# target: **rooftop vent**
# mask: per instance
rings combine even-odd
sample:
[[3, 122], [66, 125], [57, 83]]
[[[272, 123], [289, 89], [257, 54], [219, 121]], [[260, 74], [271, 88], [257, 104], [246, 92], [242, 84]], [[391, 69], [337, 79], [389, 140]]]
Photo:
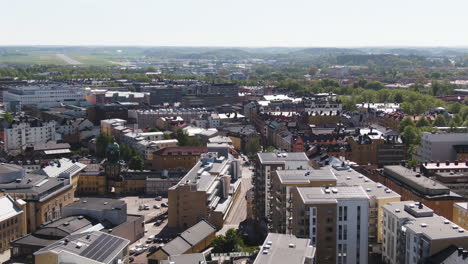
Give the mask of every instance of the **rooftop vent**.
[[84, 216], [80, 216], [82, 215], [78, 216], [79, 221], [80, 220], [84, 218]]
[[451, 222], [448, 220], [444, 220], [444, 224], [449, 224]]
[[264, 250], [263, 249], [262, 254], [267, 255], [269, 251], [268, 250]]
[[69, 224], [69, 222], [67, 222], [63, 223], [64, 226], [68, 226]]
[[366, 188], [367, 193], [368, 192], [371, 192], [371, 188]]
[[329, 194], [330, 193], [330, 189], [325, 189], [325, 193]]
[[452, 225], [452, 229], [458, 229], [458, 226], [456, 225]]
[[107, 205], [108, 203], [109, 202], [104, 202], [104, 205]]
[[349, 176], [347, 176], [346, 179], [349, 180], [352, 178]]
[[459, 229], [458, 231], [459, 233], [463, 233], [464, 231], [464, 229]]
[[266, 245], [262, 248], [266, 249], [270, 249], [272, 247], [270, 245]]
[[424, 228], [425, 227], [427, 227], [427, 224], [425, 223], [421, 223], [420, 226]]
[[83, 243], [79, 242], [76, 243], [76, 248], [81, 248], [83, 245]]
[[377, 188], [382, 188], [382, 184], [377, 184]]
[[338, 189], [334, 188], [332, 188], [332, 192], [334, 193], [338, 193]]
[[87, 203], [87, 201], [85, 200], [83, 200], [82, 203]]
[[385, 192], [387, 193], [391, 193], [391, 190], [390, 189], [386, 189]]
[[267, 245], [271, 245], [270, 246], [272, 245], [272, 241], [267, 241]]
[[295, 248], [296, 247], [295, 244], [291, 244], [293, 243], [289, 244], [289, 248]]
[[401, 212], [401, 210], [399, 209], [395, 209], [396, 214], [397, 213]]
[[86, 239], [90, 239], [91, 235], [89, 234], [87, 234], [86, 237]]

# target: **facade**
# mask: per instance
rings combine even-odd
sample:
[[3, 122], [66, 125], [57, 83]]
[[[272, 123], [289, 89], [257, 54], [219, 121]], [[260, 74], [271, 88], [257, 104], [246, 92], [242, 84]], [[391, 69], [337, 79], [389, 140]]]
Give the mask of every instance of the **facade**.
[[33, 85], [29, 86], [26, 86], [10, 88], [3, 93], [3, 101], [8, 110], [20, 110], [22, 105], [33, 105], [40, 108], [58, 106], [63, 104], [78, 105], [84, 102], [84, 90], [80, 87], [64, 85]]
[[146, 110], [128, 110], [128, 117], [135, 120], [135, 122], [138, 126], [138, 128], [156, 128], [156, 121], [161, 117], [167, 118], [168, 117], [172, 117], [176, 118], [180, 116], [184, 120], [190, 120], [198, 117], [204, 114], [212, 113], [204, 108], [183, 108], [179, 109], [168, 109]]
[[462, 196], [466, 199], [468, 199], [468, 161], [460, 161], [456, 160], [453, 162], [448, 161], [444, 162], [437, 162], [431, 163], [425, 162], [420, 164], [420, 170], [424, 176], [431, 177], [441, 183], [448, 187], [452, 191]]
[[55, 220], [61, 217], [61, 208], [73, 202], [74, 197], [74, 193], [72, 185], [68, 179], [64, 178], [57, 178], [25, 172], [21, 167], [9, 164], [4, 164], [0, 166], [0, 189], [4, 190], [3, 195], [9, 194], [14, 199], [21, 199], [26, 202], [27, 224], [27, 232], [33, 232], [41, 225], [47, 222]]
[[275, 233], [269, 233], [260, 249], [260, 250], [253, 264], [262, 264], [266, 263], [273, 264], [281, 264], [285, 263], [296, 264], [316, 264], [315, 255], [316, 251], [315, 247], [311, 245], [311, 240], [306, 238], [298, 238], [292, 235], [288, 235]]
[[447, 160], [452, 161], [457, 159], [457, 152], [455, 146], [460, 145], [468, 145], [468, 133], [450, 133], [442, 132], [434, 133], [424, 132], [422, 136], [421, 143], [421, 162], [428, 161], [440, 161], [442, 162]]
[[88, 232], [71, 235], [44, 248], [34, 253], [35, 263], [40, 264], [78, 263], [108, 264], [121, 263], [128, 263], [128, 246], [131, 241], [116, 236], [98, 231]]
[[161, 105], [165, 103], [170, 103], [181, 102], [182, 98], [182, 91], [179, 87], [170, 86], [166, 87], [160, 87], [153, 89], [151, 89], [150, 96], [150, 104], [153, 105]]
[[292, 219], [290, 198], [291, 200], [292, 188], [297, 187], [315, 187], [336, 186], [336, 177], [332, 171], [327, 167], [322, 168], [305, 170], [277, 170], [271, 173], [271, 196], [267, 201], [269, 208], [271, 208], [270, 214], [268, 217], [270, 224], [270, 231], [277, 233], [291, 234], [291, 223]]
[[456, 203], [454, 204], [453, 215], [453, 221], [462, 228], [467, 229], [468, 231], [468, 203], [466, 202], [462, 202], [464, 203]]
[[0, 254], [9, 249], [11, 241], [20, 237], [27, 233], [26, 218], [26, 203], [22, 200], [15, 200], [8, 195], [0, 197]]
[[152, 168], [160, 170], [171, 170], [181, 168], [188, 170], [192, 169], [202, 154], [208, 151], [208, 147], [168, 147], [153, 152], [152, 161]]
[[225, 218], [229, 212], [232, 203], [237, 197], [241, 187], [241, 174], [240, 161], [230, 156], [222, 156], [217, 153], [210, 152], [202, 155], [200, 159], [190, 171], [182, 178], [178, 184], [170, 188], [168, 192], [168, 202], [170, 205], [168, 211], [168, 226], [172, 228], [185, 229], [192, 226], [201, 220], [206, 219], [218, 229], [223, 227]]
[[343, 264], [368, 263], [368, 228], [369, 198], [365, 190], [359, 186], [346, 187], [342, 186], [336, 187], [297, 187], [292, 190], [292, 219], [291, 223], [293, 235], [310, 238], [312, 244], [317, 250], [316, 257], [318, 263], [338, 263]]
[[445, 218], [435, 214], [433, 210], [421, 203], [417, 203], [412, 201], [390, 203], [384, 206], [384, 225], [383, 258], [384, 262], [392, 264], [401, 263], [411, 264], [424, 263], [437, 253], [452, 245], [466, 248], [468, 245], [468, 233], [463, 229], [453, 223]]
[[36, 119], [30, 120], [32, 119], [25, 119], [20, 119], [18, 122], [14, 121], [11, 125], [11, 127], [5, 129], [5, 146], [6, 150], [18, 150], [27, 145], [32, 144], [45, 143], [49, 141], [56, 141], [56, 121], [42, 122]]
[[254, 168], [255, 168], [253, 180], [254, 192], [254, 202], [253, 206], [254, 220], [259, 223], [266, 222], [267, 218], [270, 214], [270, 210], [269, 203], [267, 202], [270, 196], [270, 190], [272, 173], [277, 170], [305, 170], [310, 169], [308, 157], [303, 153], [289, 153], [271, 152], [269, 153], [258, 153], [254, 161], [255, 165]]

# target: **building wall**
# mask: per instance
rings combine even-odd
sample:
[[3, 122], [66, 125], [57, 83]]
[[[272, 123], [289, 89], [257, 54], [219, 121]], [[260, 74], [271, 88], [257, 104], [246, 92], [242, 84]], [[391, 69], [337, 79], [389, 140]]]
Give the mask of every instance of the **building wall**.
[[136, 218], [132, 221], [128, 221], [112, 229], [112, 235], [113, 235], [127, 239], [132, 243], [135, 242], [140, 239], [144, 236], [144, 217], [142, 216], [138, 216], [140, 217]]
[[58, 257], [58, 255], [53, 253], [43, 253], [45, 254], [35, 255], [34, 260], [35, 264], [59, 264]]
[[4, 252], [10, 248], [10, 242], [26, 234], [27, 230], [25, 218], [25, 211], [24, 211], [12, 217], [9, 217], [0, 221], [0, 253]]
[[168, 226], [172, 228], [186, 229], [198, 223], [201, 219], [205, 219], [208, 217], [207, 212], [207, 203], [206, 205], [207, 197], [206, 192], [201, 191], [191, 190], [191, 186], [187, 185], [180, 185], [176, 188], [168, 190], [168, 202], [169, 206], [168, 211]]
[[453, 222], [455, 223], [466, 230], [468, 230], [468, 210], [455, 203], [454, 205], [453, 212]]
[[152, 166], [153, 169], [158, 169], [158, 170], [162, 169], [171, 170], [179, 168], [183, 168], [187, 170], [190, 170], [197, 162], [200, 157], [200, 155], [199, 154], [195, 155], [175, 155], [177, 154], [171, 155], [163, 156], [153, 153]]
[[422, 161], [435, 161], [456, 160], [456, 153], [453, 147], [455, 145], [464, 145], [468, 144], [468, 133], [434, 133], [424, 132], [422, 138], [421, 143], [422, 157]]
[[79, 195], [88, 195], [103, 194], [107, 193], [107, 178], [103, 175], [85, 175], [81, 174], [79, 178], [78, 184], [77, 191]]

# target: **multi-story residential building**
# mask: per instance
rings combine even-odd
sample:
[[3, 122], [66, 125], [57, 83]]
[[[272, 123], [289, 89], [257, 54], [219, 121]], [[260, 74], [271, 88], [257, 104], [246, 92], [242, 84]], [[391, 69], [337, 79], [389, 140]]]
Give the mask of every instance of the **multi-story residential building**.
[[291, 189], [295, 187], [313, 187], [336, 186], [336, 177], [330, 169], [329, 166], [317, 169], [301, 170], [276, 170], [271, 173], [270, 196], [267, 200], [268, 205], [270, 209], [270, 214], [267, 218], [271, 224], [269, 229], [273, 232], [287, 234], [291, 234], [291, 223], [292, 219], [291, 208]]
[[432, 163], [424, 162], [420, 164], [420, 170], [423, 175], [431, 178], [443, 184], [448, 187], [452, 191], [462, 196], [466, 199], [468, 199], [468, 161], [460, 161], [456, 160], [453, 162], [448, 161], [442, 162], [436, 162]]
[[178, 184], [170, 188], [168, 192], [168, 202], [170, 205], [168, 212], [168, 226], [174, 228], [185, 229], [194, 225], [202, 219], [205, 219], [219, 229], [223, 227], [225, 217], [228, 213], [234, 200], [238, 198], [238, 194], [241, 187], [241, 174], [240, 161], [235, 159], [230, 155], [222, 156], [217, 153], [209, 152], [201, 156], [200, 160], [181, 180]]
[[468, 133], [455, 133], [437, 132], [439, 133], [424, 132], [422, 136], [421, 143], [421, 162], [428, 161], [434, 162], [435, 161], [442, 161], [442, 162], [447, 160], [452, 161], [457, 159], [457, 154], [456, 149], [458, 145], [468, 145]]
[[86, 232], [70, 235], [34, 253], [34, 263], [39, 264], [79, 263], [111, 264], [118, 263], [128, 263], [128, 246], [130, 241], [113, 235], [98, 231], [94, 231], [92, 232]]
[[182, 100], [182, 89], [179, 88], [181, 87], [173, 86], [169, 86], [165, 87], [158, 87], [150, 90], [150, 101], [151, 105], [161, 105], [165, 103], [170, 103], [181, 102]]
[[162, 169], [171, 170], [181, 168], [188, 170], [192, 169], [202, 154], [208, 151], [208, 147], [168, 147], [153, 152], [152, 163], [152, 168], [157, 169], [164, 170]]
[[9, 164], [0, 164], [0, 189], [2, 189], [4, 195], [8, 194], [15, 199], [21, 199], [27, 202], [26, 208], [27, 218], [27, 231], [32, 232], [42, 224], [60, 218], [61, 214], [61, 208], [66, 205], [73, 202], [74, 196], [74, 191], [69, 179], [60, 177], [50, 177], [26, 172], [22, 167]]
[[26, 216], [26, 202], [20, 199], [14, 200], [10, 195], [7, 195], [0, 197], [0, 254], [9, 249], [11, 241], [17, 238], [22, 236], [27, 233]]
[[29, 144], [45, 143], [49, 141], [56, 141], [56, 121], [43, 122], [37, 119], [20, 118], [18, 121], [15, 120], [10, 127], [5, 129], [5, 149], [10, 151], [11, 150], [18, 150], [24, 147]]
[[335, 163], [332, 170], [337, 179], [337, 186], [360, 186], [364, 188], [369, 198], [369, 222], [368, 231], [369, 239], [369, 249], [376, 253], [381, 252], [381, 247], [383, 236], [383, 229], [382, 225], [383, 219], [383, 206], [390, 202], [396, 202], [400, 201], [401, 197], [400, 195], [389, 188], [379, 183], [373, 181], [360, 173], [355, 171], [345, 164], [337, 164]]
[[199, 117], [204, 114], [210, 114], [211, 112], [204, 108], [177, 108], [173, 109], [168, 109], [146, 110], [128, 110], [128, 118], [134, 119], [136, 124], [137, 124], [138, 128], [156, 128], [156, 121], [161, 117], [180, 117], [184, 120], [190, 120]]
[[348, 143], [351, 150], [349, 157], [350, 160], [362, 165], [372, 164], [380, 166], [400, 164], [403, 159], [404, 161], [406, 153], [404, 145], [402, 142], [398, 133], [391, 131], [384, 133], [372, 128], [368, 129], [359, 129], [359, 135], [355, 137], [348, 137], [347, 143]]
[[453, 221], [462, 228], [467, 229], [468, 231], [468, 204], [467, 202], [464, 202], [460, 203], [456, 203], [454, 204], [453, 215]]
[[32, 85], [28, 86], [25, 86], [10, 88], [3, 93], [3, 101], [7, 109], [17, 111], [21, 110], [21, 106], [28, 105], [36, 106], [40, 108], [47, 107], [59, 106], [63, 104], [78, 105], [84, 103], [84, 90], [80, 87], [64, 85]]
[[122, 119], [126, 120], [129, 119], [129, 110], [140, 108], [143, 106], [137, 103], [133, 103], [129, 102], [125, 103], [121, 103], [109, 104], [99, 104], [91, 106], [87, 108], [87, 115], [88, 119], [96, 125], [99, 125], [101, 120], [110, 119]]
[[293, 235], [310, 238], [313, 246], [317, 247], [317, 263], [333, 263], [344, 264], [367, 263], [368, 259], [368, 226], [369, 198], [365, 190], [359, 186], [340, 186], [336, 187], [297, 187], [292, 190], [292, 219], [291, 223]]
[[311, 244], [311, 240], [306, 238], [298, 238], [292, 235], [288, 235], [275, 233], [269, 233], [264, 242], [253, 264], [262, 264], [266, 263], [273, 264], [280, 264], [284, 263], [297, 264], [313, 264], [317, 263], [315, 258], [316, 248]]
[[393, 202], [384, 206], [384, 222], [383, 259], [385, 263], [394, 264], [410, 264], [425, 263], [432, 256], [452, 245], [459, 247], [468, 247], [468, 233], [463, 229], [446, 219], [434, 213], [432, 209], [422, 204], [411, 201], [405, 201], [403, 202]]
[[113, 136], [113, 130], [117, 127], [123, 126], [124, 128], [127, 123], [127, 121], [123, 119], [115, 118], [111, 119], [100, 120], [100, 123], [101, 133], [109, 136]]
[[[253, 203], [254, 218], [257, 223], [266, 223], [267, 218], [270, 214], [270, 210], [268, 200], [271, 195], [270, 193], [271, 183], [271, 173], [277, 170], [305, 170], [310, 169], [308, 157], [303, 153], [290, 153], [271, 152], [267, 153], [258, 153], [254, 160], [255, 164], [255, 172], [253, 180], [254, 190], [254, 205]], [[267, 231], [265, 230], [265, 236]]]

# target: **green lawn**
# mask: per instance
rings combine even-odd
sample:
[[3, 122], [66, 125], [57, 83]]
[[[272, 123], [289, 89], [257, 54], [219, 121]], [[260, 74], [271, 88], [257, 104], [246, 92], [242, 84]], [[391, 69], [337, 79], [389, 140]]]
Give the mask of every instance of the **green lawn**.
[[51, 54], [38, 55], [34, 54], [28, 54], [30, 55], [22, 56], [0, 56], [0, 63], [15, 64], [53, 64], [62, 65], [66, 64], [64, 61]]

